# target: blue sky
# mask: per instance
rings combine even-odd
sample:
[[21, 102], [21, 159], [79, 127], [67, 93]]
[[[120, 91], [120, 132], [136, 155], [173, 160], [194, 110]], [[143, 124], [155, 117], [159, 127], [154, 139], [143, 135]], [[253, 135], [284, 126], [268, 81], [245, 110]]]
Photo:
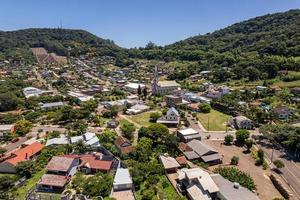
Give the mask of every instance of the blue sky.
[[187, 37], [214, 31], [240, 21], [265, 14], [285, 11], [292, 9], [300, 8], [300, 0], [1, 0], [0, 9], [0, 30], [14, 30], [26, 28], [31, 28], [58, 27], [61, 19], [64, 28], [85, 29], [102, 38], [114, 40], [116, 44], [126, 47], [144, 46], [149, 40], [161, 45], [169, 44]]

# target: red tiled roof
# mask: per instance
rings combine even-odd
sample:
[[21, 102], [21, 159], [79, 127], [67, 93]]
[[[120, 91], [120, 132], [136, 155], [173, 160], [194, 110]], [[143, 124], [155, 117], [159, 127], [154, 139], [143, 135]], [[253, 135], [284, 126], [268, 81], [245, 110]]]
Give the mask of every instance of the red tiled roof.
[[12, 155], [13, 157], [6, 160], [5, 162], [7, 162], [13, 165], [17, 165], [20, 162], [25, 161], [29, 159], [33, 156], [40, 152], [43, 149], [44, 145], [38, 142], [36, 142], [23, 148], [17, 150], [12, 153]]
[[59, 187], [64, 187], [68, 181], [68, 178], [66, 176], [50, 174], [44, 174], [41, 179], [39, 183], [37, 184], [42, 185], [43, 185]]
[[46, 168], [46, 170], [53, 171], [62, 171], [67, 172], [68, 170], [71, 166], [75, 158], [70, 158], [63, 156], [54, 156], [47, 165]]
[[179, 156], [181, 157], [177, 157], [176, 160], [180, 165], [186, 164], [187, 162], [187, 158], [186, 160], [185, 156]]
[[82, 162], [81, 166], [84, 166], [91, 169], [94, 169], [102, 171], [109, 171], [111, 169], [112, 165], [113, 162], [111, 161], [99, 160], [95, 159], [98, 158], [92, 155], [83, 155], [85, 156], [81, 156], [80, 158]]

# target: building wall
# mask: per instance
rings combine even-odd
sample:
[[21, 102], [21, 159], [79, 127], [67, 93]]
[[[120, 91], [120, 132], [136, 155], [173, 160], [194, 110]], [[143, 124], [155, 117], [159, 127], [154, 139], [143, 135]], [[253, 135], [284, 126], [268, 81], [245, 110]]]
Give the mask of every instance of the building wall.
[[3, 173], [16, 173], [15, 167], [11, 164], [6, 162], [2, 162], [1, 164], [0, 162], [0, 172]]

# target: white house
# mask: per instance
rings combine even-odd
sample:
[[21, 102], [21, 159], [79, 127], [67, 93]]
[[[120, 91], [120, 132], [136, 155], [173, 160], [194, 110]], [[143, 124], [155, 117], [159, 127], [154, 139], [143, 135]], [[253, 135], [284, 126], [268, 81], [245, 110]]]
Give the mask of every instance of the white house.
[[164, 125], [171, 126], [177, 126], [179, 124], [180, 120], [180, 116], [177, 110], [173, 107], [170, 107], [165, 116], [163, 116], [157, 120], [157, 123], [166, 124]]
[[96, 134], [95, 133], [87, 132], [86, 133], [80, 136], [75, 136], [70, 138], [71, 144], [73, 144], [82, 140], [84, 144], [90, 146], [99, 147], [100, 145], [99, 140]]
[[133, 93], [138, 93], [138, 88], [140, 87], [142, 89], [146, 87], [144, 84], [138, 83], [129, 83], [125, 85], [125, 89], [130, 92]]
[[115, 191], [126, 190], [131, 190], [133, 186], [133, 183], [128, 169], [122, 168], [118, 168], [116, 172], [116, 174], [114, 178], [113, 186], [113, 190]]
[[15, 125], [13, 124], [8, 124], [4, 125], [0, 125], [0, 139], [5, 137], [5, 136], [10, 134], [14, 132], [15, 128]]

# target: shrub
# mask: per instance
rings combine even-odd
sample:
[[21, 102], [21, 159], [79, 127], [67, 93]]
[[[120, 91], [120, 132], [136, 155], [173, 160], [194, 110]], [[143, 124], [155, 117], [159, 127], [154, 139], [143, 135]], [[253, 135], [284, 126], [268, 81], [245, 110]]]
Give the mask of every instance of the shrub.
[[240, 184], [242, 186], [247, 188], [252, 191], [256, 189], [256, 185], [255, 185], [254, 181], [250, 175], [234, 167], [221, 167], [214, 169], [213, 173], [217, 173], [219, 174], [225, 178], [232, 182], [236, 182]]
[[276, 167], [278, 169], [285, 167], [284, 163], [282, 162], [284, 161], [279, 160], [275, 160], [273, 163]]
[[233, 141], [234, 137], [232, 135], [228, 134], [229, 135], [226, 135], [224, 139], [224, 143], [227, 145], [231, 145]]
[[239, 161], [239, 157], [235, 156], [234, 155], [231, 159], [231, 165], [238, 165]]
[[210, 113], [211, 109], [211, 106], [210, 105], [206, 103], [201, 103], [203, 104], [199, 104], [199, 106], [198, 106], [200, 111], [204, 113]]
[[242, 145], [246, 142], [244, 141], [249, 138], [250, 134], [251, 133], [247, 130], [241, 129], [237, 131], [236, 132], [236, 140], [238, 144]]

